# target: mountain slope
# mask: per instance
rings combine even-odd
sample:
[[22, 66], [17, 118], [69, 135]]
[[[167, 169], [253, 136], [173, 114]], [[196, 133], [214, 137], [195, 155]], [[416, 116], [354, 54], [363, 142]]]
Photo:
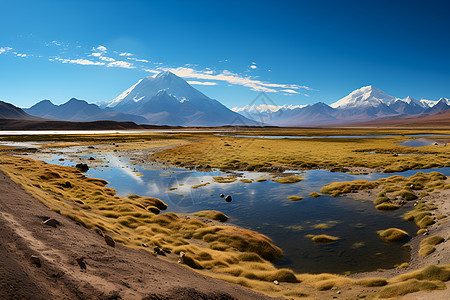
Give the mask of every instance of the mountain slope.
[[110, 109], [102, 109], [94, 104], [90, 104], [83, 100], [73, 98], [61, 105], [56, 105], [48, 100], [44, 100], [27, 109], [23, 109], [29, 114], [47, 119], [84, 122], [93, 121], [107, 120], [124, 122], [147, 123], [148, 121], [144, 117], [117, 112]]
[[180, 125], [187, 126], [210, 126], [233, 125], [237, 124], [242, 125], [258, 125], [258, 123], [243, 116], [229, 109], [218, 101], [210, 98], [191, 86], [183, 79], [170, 72], [163, 72], [154, 77], [143, 78], [105, 106], [111, 108], [118, 112], [122, 112], [135, 114], [145, 117], [152, 124]]
[[6, 102], [0, 101], [0, 119], [6, 119], [27, 120], [42, 120], [42, 119], [31, 115], [27, 113], [21, 109], [11, 104]]

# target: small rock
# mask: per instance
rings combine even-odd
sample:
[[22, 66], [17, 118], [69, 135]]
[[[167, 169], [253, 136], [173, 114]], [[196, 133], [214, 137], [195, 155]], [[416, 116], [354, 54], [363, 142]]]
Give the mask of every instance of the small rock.
[[143, 243], [142, 246], [145, 247], [150, 247], [145, 243]]
[[72, 186], [72, 184], [68, 181], [64, 183], [63, 186], [65, 188], [71, 188]]
[[76, 260], [81, 269], [85, 270], [86, 269], [86, 265], [84, 261], [84, 259], [82, 256], [81, 258], [77, 258]]
[[279, 285], [279, 281], [275, 280], [272, 282], [276, 285]]
[[159, 247], [155, 247], [154, 250], [155, 254], [159, 255], [166, 256], [165, 252], [160, 248]]
[[109, 236], [105, 234], [104, 237], [106, 244], [112, 247], [115, 247], [115, 242], [112, 237]]
[[91, 157], [89, 157], [89, 160], [95, 160], [95, 158]]
[[96, 148], [93, 146], [88, 146], [87, 148], [92, 149]]
[[341, 291], [339, 290], [335, 293], [340, 294], [341, 294]]
[[77, 167], [80, 171], [85, 172], [89, 170], [89, 168], [87, 164], [82, 163], [78, 163], [77, 165], [76, 163], [76, 169]]
[[223, 198], [225, 197], [224, 194], [220, 194], [220, 197]]
[[32, 255], [31, 258], [31, 263], [37, 266], [37, 267], [41, 267], [41, 261], [39, 257]]
[[179, 256], [178, 263], [182, 263], [184, 262], [185, 252], [181, 251], [179, 254]]
[[229, 195], [228, 194], [225, 198], [226, 203], [227, 202], [231, 202], [232, 201], [232, 197]]
[[55, 229], [59, 224], [60, 226], [60, 221], [59, 223], [56, 219], [50, 218], [43, 222], [43, 224], [54, 227]]

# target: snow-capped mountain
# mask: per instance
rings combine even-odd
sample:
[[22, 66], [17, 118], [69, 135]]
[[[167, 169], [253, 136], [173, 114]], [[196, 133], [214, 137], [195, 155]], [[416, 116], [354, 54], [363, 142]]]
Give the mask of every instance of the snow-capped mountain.
[[354, 91], [345, 97], [330, 105], [321, 102], [301, 107], [295, 107], [268, 105], [252, 106], [248, 105], [241, 108], [233, 108], [233, 110], [248, 115], [263, 116], [266, 124], [284, 126], [318, 126], [337, 125], [345, 123], [360, 122], [374, 120], [380, 118], [414, 115], [425, 113], [436, 113], [450, 108], [448, 99], [442, 98], [438, 101], [426, 100], [418, 100], [409, 96], [403, 99], [391, 96], [372, 86], [366, 86]]
[[297, 108], [301, 108], [306, 106], [308, 105], [290, 105], [286, 104], [281, 106], [264, 104], [258, 105], [252, 104], [254, 105], [246, 105], [243, 107], [235, 107], [230, 110], [237, 112], [238, 113], [250, 112], [248, 113], [259, 112], [263, 113], [268, 112], [276, 112], [280, 110], [284, 111], [288, 110], [292, 110]]
[[150, 124], [179, 125], [190, 126], [215, 126], [239, 124], [240, 125], [257, 125], [258, 123], [243, 116], [229, 109], [218, 101], [208, 97], [190, 85], [183, 79], [170, 72], [166, 71], [161, 73], [154, 77], [148, 77], [140, 80], [135, 84], [105, 106], [119, 112], [124, 112], [142, 116], [146, 118]]
[[108, 104], [107, 107], [114, 108], [119, 111], [126, 111], [127, 109], [131, 110], [137, 107], [133, 104], [139, 103], [141, 104], [148, 101], [159, 92], [163, 90], [175, 97], [180, 102], [187, 101], [212, 100], [190, 85], [183, 79], [168, 71], [159, 73], [156, 77], [147, 77], [138, 81], [138, 82], [122, 93]]
[[366, 86], [361, 88], [354, 91], [347, 96], [334, 103], [330, 105], [333, 108], [343, 109], [347, 108], [366, 107], [376, 107], [382, 105], [382, 104], [389, 105], [397, 100], [398, 98], [388, 95], [382, 91], [372, 86]]

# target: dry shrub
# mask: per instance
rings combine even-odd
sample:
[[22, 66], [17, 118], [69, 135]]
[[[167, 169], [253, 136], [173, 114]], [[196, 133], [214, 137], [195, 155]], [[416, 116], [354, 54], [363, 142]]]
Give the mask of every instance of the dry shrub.
[[434, 290], [441, 289], [445, 289], [445, 284], [439, 281], [424, 281], [413, 279], [410, 280], [391, 285], [386, 287], [377, 293], [378, 297], [383, 298], [391, 298], [406, 295], [406, 294], [420, 291], [425, 290], [429, 291]]
[[364, 278], [359, 280], [358, 281], [357, 279], [356, 284], [368, 287], [383, 286], [387, 285], [387, 280], [383, 278]]
[[375, 206], [377, 207], [374, 207], [378, 210], [383, 211], [395, 210], [400, 208], [400, 206], [395, 204], [389, 203], [383, 203], [381, 204]]

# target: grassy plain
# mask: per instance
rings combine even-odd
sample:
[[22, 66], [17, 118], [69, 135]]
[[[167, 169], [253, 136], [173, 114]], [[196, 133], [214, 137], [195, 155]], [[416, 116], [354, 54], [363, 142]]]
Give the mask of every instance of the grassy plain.
[[[146, 249], [150, 251], [157, 246], [176, 254], [186, 252], [185, 264], [202, 273], [246, 286], [273, 296], [304, 298], [328, 297], [333, 290], [345, 288], [363, 292], [363, 288], [372, 287], [371, 292], [364, 292], [368, 298], [389, 298], [420, 290], [444, 289], [446, 281], [450, 280], [450, 265], [431, 266], [389, 279], [376, 277], [356, 279], [334, 274], [296, 274], [288, 269], [278, 269], [270, 262], [282, 255], [282, 251], [267, 237], [256, 232], [222, 224], [203, 222], [196, 218], [187, 218], [171, 213], [162, 213], [167, 206], [159, 199], [134, 195], [119, 198], [113, 189], [106, 187], [106, 180], [87, 178], [75, 168], [52, 165], [26, 158], [20, 158], [3, 154], [0, 158], [0, 169], [48, 207], [101, 234], [108, 233], [118, 242], [130, 247]], [[44, 142], [49, 147], [105, 144], [110, 146], [101, 151], [162, 150], [152, 154], [152, 158], [176, 165], [202, 168], [213, 167], [236, 170], [262, 170], [275, 171], [290, 168], [310, 169], [315, 168], [345, 168], [360, 167], [372, 169], [381, 168], [385, 173], [410, 169], [450, 166], [448, 148], [441, 146], [430, 146], [415, 148], [397, 146], [398, 142], [412, 139], [407, 137], [320, 139], [257, 139], [216, 136], [212, 133], [174, 133], [170, 134], [148, 133], [140, 134], [97, 136], [21, 136], [3, 138], [7, 140]], [[325, 187], [322, 193], [336, 196], [354, 190], [382, 187], [382, 191], [375, 199], [379, 205], [395, 204], [396, 199], [413, 200], [411, 194], [420, 199], [417, 206], [405, 215], [405, 219], [414, 221], [424, 229], [436, 220], [430, 215], [434, 205], [421, 200], [414, 186], [432, 192], [447, 188], [440, 175], [433, 174], [407, 178], [394, 177], [383, 182], [361, 182]], [[283, 129], [282, 131], [264, 130], [256, 134], [298, 135], [401, 134], [415, 134], [426, 133], [419, 131], [361, 130]], [[227, 216], [215, 211], [201, 211], [198, 216], [220, 221], [225, 220]], [[421, 244], [424, 254], [437, 244], [438, 237]], [[339, 238], [325, 235], [310, 237], [317, 242], [330, 242]], [[226, 182], [236, 177], [214, 178], [216, 182]], [[302, 178], [284, 178], [285, 183], [296, 182]], [[254, 131], [234, 133], [256, 135]], [[440, 134], [449, 134], [449, 131], [435, 131]], [[398, 153], [413, 153], [397, 157]], [[275, 279], [282, 284], [274, 284]]]

